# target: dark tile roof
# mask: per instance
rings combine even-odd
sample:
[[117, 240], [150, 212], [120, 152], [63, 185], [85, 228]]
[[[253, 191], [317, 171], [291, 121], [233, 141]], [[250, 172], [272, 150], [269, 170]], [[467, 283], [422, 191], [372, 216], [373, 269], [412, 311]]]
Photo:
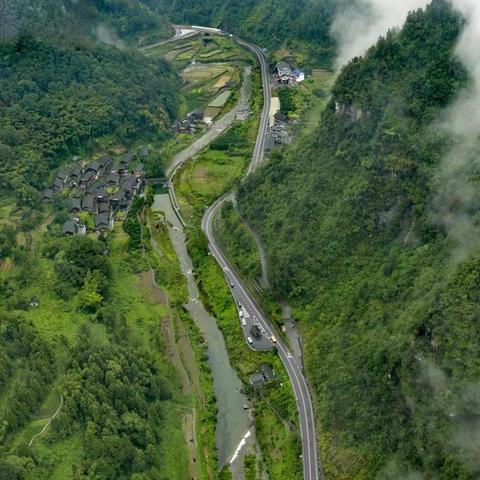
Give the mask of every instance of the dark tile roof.
[[109, 197], [109, 195], [105, 187], [106, 186], [100, 185], [94, 190], [93, 194], [95, 198], [100, 199], [108, 199]]
[[273, 381], [275, 378], [275, 373], [273, 369], [270, 365], [266, 364], [263, 364], [260, 366], [260, 370], [264, 377], [266, 381]]
[[79, 211], [81, 208], [81, 202], [79, 198], [70, 198], [68, 202], [68, 208], [69, 212], [75, 211]]
[[45, 200], [51, 200], [53, 196], [54, 192], [51, 188], [46, 188], [42, 193], [42, 199]]
[[81, 205], [82, 206], [82, 210], [92, 212], [95, 208], [94, 202], [94, 198], [91, 194], [87, 194], [82, 200]]
[[61, 179], [63, 181], [65, 181], [68, 177], [68, 171], [64, 169], [61, 169], [57, 174], [56, 178]]
[[110, 217], [109, 213], [104, 212], [106, 213], [100, 213], [95, 215], [95, 229], [106, 229], [110, 228]]
[[111, 165], [113, 162], [113, 161], [112, 157], [108, 156], [102, 156], [98, 161], [100, 168], [104, 169]]
[[[138, 155], [140, 159], [145, 160], [149, 155], [149, 150], [145, 147], [141, 147], [138, 151]], [[203, 116], [203, 113], [202, 114]]]
[[118, 184], [120, 178], [119, 174], [115, 172], [111, 172], [108, 176], [106, 180], [106, 184]]
[[125, 190], [130, 191], [134, 189], [137, 186], [138, 182], [138, 178], [133, 175], [131, 175], [127, 177], [126, 178], [122, 183], [122, 189]]
[[81, 180], [83, 183], [87, 183], [92, 180], [95, 176], [95, 172], [87, 169], [83, 175], [82, 176]]
[[76, 232], [76, 223], [72, 220], [67, 220], [62, 226], [62, 234], [67, 235], [74, 235]]
[[82, 171], [80, 165], [76, 165], [74, 169], [73, 170], [70, 175], [70, 179], [76, 179], [80, 177], [82, 173]]
[[254, 373], [249, 376], [249, 380], [250, 384], [254, 387], [258, 387], [262, 385], [263, 384], [265, 380], [263, 375], [259, 373]]
[[62, 189], [64, 185], [63, 181], [61, 179], [57, 178], [56, 178], [53, 184], [53, 190], [58, 191]]
[[97, 173], [100, 169], [101, 168], [99, 163], [98, 161], [94, 161], [85, 168], [85, 172], [93, 172]]
[[110, 209], [109, 203], [107, 202], [98, 202], [98, 212], [101, 213], [108, 213]]
[[133, 154], [131, 153], [125, 153], [120, 159], [120, 164], [123, 165], [128, 166], [132, 160], [133, 158]]

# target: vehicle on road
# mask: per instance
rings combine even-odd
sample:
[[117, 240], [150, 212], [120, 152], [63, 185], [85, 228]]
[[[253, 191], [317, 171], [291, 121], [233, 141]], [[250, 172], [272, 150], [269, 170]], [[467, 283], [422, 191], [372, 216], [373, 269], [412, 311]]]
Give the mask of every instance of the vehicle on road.
[[247, 336], [247, 340], [249, 344], [252, 344], [253, 343], [253, 339], [249, 336], [248, 338]]
[[245, 318], [243, 318], [242, 321], [242, 325], [245, 326], [247, 325]]
[[273, 334], [270, 338], [273, 343], [277, 343], [277, 340], [275, 336]]
[[257, 326], [256, 324], [251, 327], [250, 331], [253, 336], [257, 338], [260, 338], [262, 334], [262, 332], [258, 325]]

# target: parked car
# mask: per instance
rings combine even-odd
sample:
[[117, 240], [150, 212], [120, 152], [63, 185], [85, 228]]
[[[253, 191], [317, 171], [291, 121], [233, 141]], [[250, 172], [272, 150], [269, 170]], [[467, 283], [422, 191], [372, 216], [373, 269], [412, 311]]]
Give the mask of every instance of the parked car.
[[246, 326], [246, 319], [244, 318], [242, 318], [242, 325], [245, 326]]
[[247, 337], [247, 340], [250, 345], [251, 343], [252, 345], [253, 341], [252, 337]]

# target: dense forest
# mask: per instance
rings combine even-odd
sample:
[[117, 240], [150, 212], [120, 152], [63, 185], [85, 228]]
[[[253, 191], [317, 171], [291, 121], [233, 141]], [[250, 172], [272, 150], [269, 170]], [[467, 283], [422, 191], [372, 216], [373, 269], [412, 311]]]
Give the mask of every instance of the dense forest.
[[[130, 290], [139, 262], [116, 243], [80, 237], [68, 239], [58, 237], [53, 229], [37, 239], [40, 252], [34, 256], [16, 257], [16, 266], [9, 274], [0, 276], [0, 293], [3, 299], [0, 316], [0, 477], [6, 480], [28, 480], [37, 478], [114, 479], [126, 478], [158, 479], [182, 478], [185, 464], [179, 450], [178, 467], [170, 469], [171, 455], [166, 459], [166, 450], [176, 445], [169, 435], [181, 435], [177, 408], [170, 403], [174, 396], [179, 400], [177, 382], [162, 352], [163, 343], [158, 326], [158, 312], [140, 297], [122, 294], [121, 285], [126, 281]], [[58, 412], [45, 436], [46, 442], [35, 441], [36, 422], [45, 423], [41, 411], [51, 416], [59, 403]], [[105, 255], [105, 248], [117, 248], [115, 257]]]
[[[434, 0], [426, 10], [411, 13], [402, 31], [389, 33], [362, 58], [355, 58], [342, 72], [334, 88], [333, 96], [313, 136], [288, 150], [275, 152], [268, 163], [240, 189], [239, 204], [242, 213], [255, 228], [266, 246], [274, 292], [291, 303], [303, 331], [307, 373], [315, 391], [324, 466], [328, 478], [382, 479], [425, 478], [474, 480], [480, 476], [478, 377], [480, 369], [479, 288], [480, 270], [478, 241], [459, 258], [454, 238], [438, 219], [438, 200], [442, 176], [437, 175], [443, 158], [455, 139], [434, 126], [461, 88], [469, 83], [468, 75], [452, 53], [464, 22], [445, 0]], [[470, 185], [478, 190], [478, 174], [473, 171]], [[455, 215], [455, 196], [449, 197], [449, 212]], [[473, 202], [470, 214], [479, 218]]]
[[165, 16], [156, 11], [156, 2], [151, 0], [118, 0], [114, 2], [103, 0], [2, 0], [0, 7], [0, 38], [10, 38], [18, 35], [33, 34], [37, 36], [55, 37], [59, 39], [65, 39], [65, 35], [81, 35], [96, 38], [102, 41], [114, 40], [118, 36], [127, 41], [133, 39], [139, 35], [155, 31], [159, 37], [168, 37], [171, 33], [170, 23]]

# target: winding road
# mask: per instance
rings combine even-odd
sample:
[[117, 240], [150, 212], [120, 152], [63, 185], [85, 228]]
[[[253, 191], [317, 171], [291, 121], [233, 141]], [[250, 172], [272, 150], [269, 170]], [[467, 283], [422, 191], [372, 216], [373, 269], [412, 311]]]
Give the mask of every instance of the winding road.
[[[318, 480], [324, 478], [318, 456], [314, 412], [310, 393], [301, 367], [280, 337], [274, 342], [279, 355], [287, 371], [295, 396], [299, 413], [302, 448], [303, 470], [305, 480]], [[231, 193], [229, 192], [216, 201], [206, 212], [202, 221], [202, 228], [208, 238], [210, 251], [224, 272], [235, 300], [253, 314], [256, 322], [267, 337], [270, 338], [276, 334], [275, 330], [266, 315], [248, 290], [222, 250], [214, 235], [214, 220], [223, 203], [228, 200]], [[204, 32], [230, 36], [239, 44], [249, 49], [257, 56], [261, 68], [264, 100], [259, 129], [252, 158], [246, 176], [255, 171], [263, 159], [265, 141], [268, 125], [268, 119], [271, 101], [269, 72], [266, 58], [262, 49], [255, 45], [227, 33], [205, 27], [190, 27], [178, 27]], [[173, 189], [173, 185], [170, 181], [170, 189]]]

